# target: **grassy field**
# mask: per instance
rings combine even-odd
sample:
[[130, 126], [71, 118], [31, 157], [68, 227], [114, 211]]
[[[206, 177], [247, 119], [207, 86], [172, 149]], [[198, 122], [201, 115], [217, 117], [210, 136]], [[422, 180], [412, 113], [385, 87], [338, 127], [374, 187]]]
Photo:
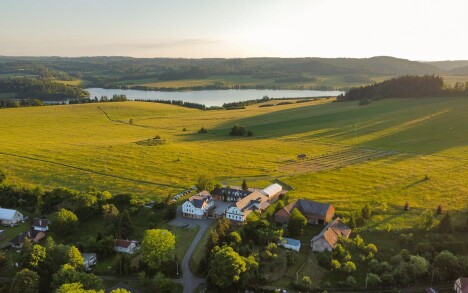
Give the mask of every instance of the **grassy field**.
[[[384, 201], [388, 206], [388, 213], [378, 216], [373, 229], [399, 229], [413, 226], [421, 210], [442, 204], [446, 210], [463, 210], [466, 206], [468, 187], [468, 133], [467, 122], [468, 98], [428, 98], [427, 99], [381, 100], [362, 107], [353, 102], [333, 103], [333, 99], [305, 103], [260, 108], [256, 104], [243, 110], [221, 111], [203, 111], [162, 104], [134, 102], [55, 106], [35, 108], [5, 109], [0, 110], [0, 168], [6, 170], [10, 183], [35, 185], [40, 184], [48, 188], [63, 186], [83, 190], [91, 186], [114, 193], [131, 192], [150, 198], [172, 194], [193, 185], [200, 174], [207, 174], [221, 181], [248, 179], [249, 185], [264, 185], [277, 177], [294, 188], [290, 196], [308, 198], [334, 203], [338, 213], [346, 213], [369, 203], [377, 207]], [[333, 154], [344, 157], [350, 150], [373, 149], [395, 152], [395, 154], [321, 171], [307, 170], [299, 172], [283, 167], [295, 162], [297, 154], [305, 153], [312, 158]], [[255, 132], [255, 137], [238, 138], [227, 136], [230, 127], [238, 123]], [[168, 143], [156, 146], [142, 146], [135, 143], [155, 136], [159, 135]], [[401, 207], [407, 200], [414, 209], [410, 214], [401, 212]], [[109, 120], [96, 106], [102, 107], [115, 122]], [[210, 130], [206, 135], [196, 133], [203, 126]], [[127, 122], [133, 118], [133, 126]]]

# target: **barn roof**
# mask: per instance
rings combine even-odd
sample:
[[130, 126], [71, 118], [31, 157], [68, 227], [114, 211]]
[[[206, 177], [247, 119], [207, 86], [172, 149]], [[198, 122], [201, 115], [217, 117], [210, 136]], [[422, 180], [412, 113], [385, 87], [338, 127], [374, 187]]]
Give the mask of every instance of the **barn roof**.
[[271, 185], [270, 185], [262, 190], [261, 191], [263, 194], [269, 197], [271, 197], [277, 194], [283, 190], [282, 186], [276, 183]]

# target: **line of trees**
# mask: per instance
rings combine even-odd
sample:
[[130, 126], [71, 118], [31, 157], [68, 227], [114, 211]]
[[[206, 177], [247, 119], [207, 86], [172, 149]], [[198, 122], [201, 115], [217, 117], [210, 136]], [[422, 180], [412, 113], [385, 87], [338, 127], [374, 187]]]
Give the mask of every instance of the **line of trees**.
[[339, 95], [337, 99], [339, 101], [350, 101], [367, 99], [371, 99], [375, 100], [389, 98], [412, 98], [437, 96], [443, 93], [444, 82], [442, 78], [434, 75], [414, 76], [409, 75], [392, 79], [366, 86], [356, 87], [350, 89], [344, 94]]
[[267, 96], [265, 96], [261, 99], [260, 99], [241, 101], [228, 103], [224, 103], [222, 107], [226, 109], [237, 108], [241, 108], [247, 106], [256, 104], [269, 101], [270, 100], [272, 99]]

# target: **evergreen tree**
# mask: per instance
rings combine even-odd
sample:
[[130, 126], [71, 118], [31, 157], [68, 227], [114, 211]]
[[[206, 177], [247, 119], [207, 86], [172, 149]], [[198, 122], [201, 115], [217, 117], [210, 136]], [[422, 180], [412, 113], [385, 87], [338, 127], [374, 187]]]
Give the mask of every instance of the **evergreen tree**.
[[248, 186], [246, 180], [244, 179], [242, 183], [242, 190], [248, 190]]

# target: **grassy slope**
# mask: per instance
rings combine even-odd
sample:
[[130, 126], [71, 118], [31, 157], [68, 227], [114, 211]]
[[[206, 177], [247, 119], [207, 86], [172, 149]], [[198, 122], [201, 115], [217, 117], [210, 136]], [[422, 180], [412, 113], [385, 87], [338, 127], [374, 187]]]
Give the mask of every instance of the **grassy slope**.
[[[162, 196], [192, 185], [199, 174], [205, 173], [221, 179], [261, 176], [273, 177], [288, 175], [281, 179], [296, 188], [290, 196], [311, 198], [335, 203], [339, 213], [350, 211], [368, 203], [378, 206], [383, 201], [389, 205], [388, 214], [376, 216], [375, 229], [391, 229], [412, 226], [419, 214], [419, 209], [434, 208], [439, 204], [450, 210], [465, 208], [468, 189], [468, 139], [467, 120], [468, 100], [463, 98], [431, 98], [422, 100], [382, 100], [363, 107], [353, 103], [331, 103], [327, 101], [260, 108], [256, 105], [234, 111], [202, 111], [166, 105], [132, 102], [99, 104], [112, 118], [127, 122], [131, 117], [135, 121], [133, 126], [109, 121], [96, 105], [80, 105], [0, 110], [0, 138], [1, 152], [42, 159], [38, 161], [25, 158], [1, 155], [0, 167], [7, 170], [10, 182], [42, 184], [48, 187], [65, 186], [81, 189], [91, 186], [116, 192], [134, 192], [149, 197]], [[342, 150], [347, 146], [380, 148], [401, 152], [396, 155], [334, 170], [298, 175], [281, 173], [278, 166], [295, 159], [296, 154], [303, 153], [314, 156]], [[257, 138], [231, 138], [225, 134], [236, 122], [253, 130]], [[165, 145], [149, 147], [134, 144], [134, 142], [160, 135], [169, 142]], [[401, 213], [401, 207], [407, 199], [415, 209], [411, 214]], [[211, 130], [208, 135], [200, 135], [195, 133], [202, 125]], [[92, 172], [51, 164], [43, 161], [49, 161], [86, 169]], [[430, 180], [421, 180], [427, 174]]]

